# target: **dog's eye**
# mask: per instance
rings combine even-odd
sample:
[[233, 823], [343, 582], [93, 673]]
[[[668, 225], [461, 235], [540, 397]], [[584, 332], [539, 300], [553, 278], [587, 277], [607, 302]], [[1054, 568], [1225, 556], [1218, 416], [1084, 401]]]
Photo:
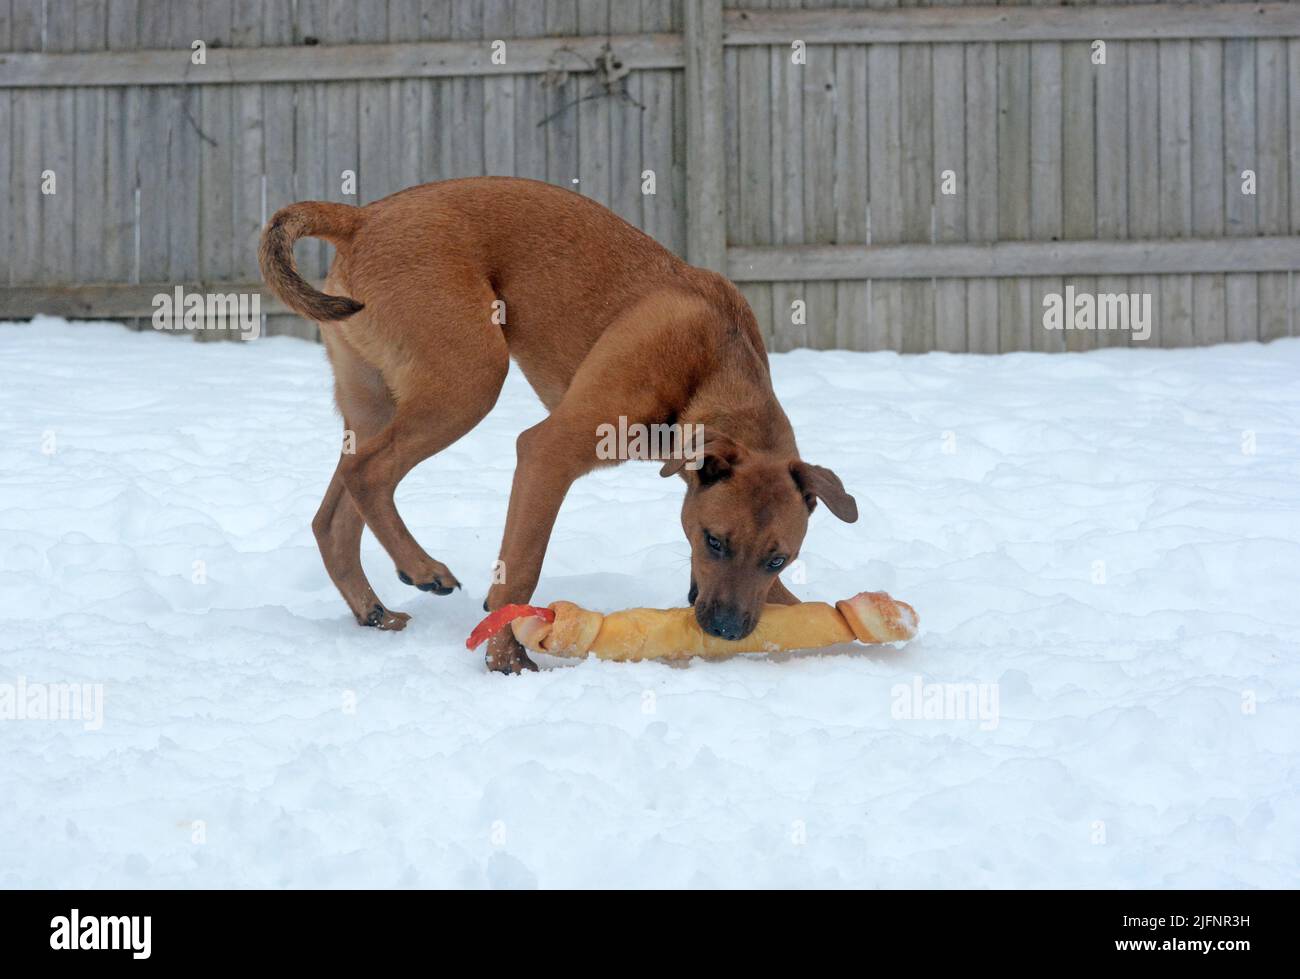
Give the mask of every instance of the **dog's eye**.
[[783, 556], [777, 556], [768, 561], [767, 568], [774, 571], [780, 569], [785, 563], [787, 559]]
[[706, 532], [705, 537], [707, 546], [713, 551], [720, 554], [723, 552], [723, 544], [719, 539]]

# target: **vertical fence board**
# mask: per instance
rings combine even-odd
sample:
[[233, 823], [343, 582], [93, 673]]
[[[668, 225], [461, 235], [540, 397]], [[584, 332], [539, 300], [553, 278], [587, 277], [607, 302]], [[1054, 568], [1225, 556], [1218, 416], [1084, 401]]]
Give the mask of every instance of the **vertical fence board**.
[[[870, 46], [868, 54], [869, 223], [870, 239], [872, 244], [888, 244], [900, 242], [903, 237], [901, 99], [900, 88], [900, 44], [879, 44]], [[902, 289], [899, 280], [871, 280], [868, 332], [868, 349], [901, 350], [903, 340]], [[897, 6], [897, 0], [870, 0], [872, 8]]]
[[[966, 220], [967, 200], [971, 187], [966, 159], [966, 108], [967, 102], [965, 50], [960, 43], [934, 45], [932, 56], [932, 108], [934, 123], [933, 159], [930, 174], [931, 187], [935, 189], [935, 218], [932, 240], [939, 242], [959, 242], [967, 238]], [[967, 350], [967, 283], [957, 279], [939, 279], [934, 284], [935, 349], [954, 352]], [[942, 173], [953, 171], [956, 194], [942, 194]], [[943, 3], [956, 3], [960, 0], [942, 0]]]
[[[1192, 191], [1191, 158], [1192, 122], [1190, 41], [1162, 41], [1158, 44], [1160, 209], [1159, 234], [1172, 238], [1189, 236], [1191, 230], [1191, 195]], [[1160, 276], [1159, 313], [1159, 337], [1162, 346], [1187, 346], [1194, 342], [1192, 277], [1188, 275]]]
[[[867, 241], [869, 154], [867, 127], [867, 46], [839, 46], [835, 52], [835, 151], [834, 180], [835, 242], [854, 243]], [[853, 350], [866, 350], [869, 288], [865, 282], [843, 281], [835, 283], [835, 330], [829, 346]]]
[[[516, 92], [516, 80], [512, 75], [483, 79], [484, 173], [488, 175], [509, 176], [514, 174], [515, 150], [514, 104]], [[491, 50], [491, 46], [496, 40], [506, 41], [514, 35], [513, 26], [516, 5], [510, 0], [486, 0], [483, 4], [483, 44], [485, 50]], [[509, 43], [506, 49], [509, 64]]]
[[[211, 85], [196, 87], [195, 96], [200, 143], [199, 151], [198, 242], [199, 276], [205, 282], [232, 281], [234, 270], [232, 243], [234, 239], [233, 168], [237, 150], [234, 125], [234, 86]], [[231, 46], [234, 17], [233, 0], [205, 0], [198, 12], [200, 17], [196, 39], [202, 39], [210, 50]], [[195, 340], [228, 339], [234, 335], [225, 329], [212, 333], [200, 332], [195, 334]]]
[[[802, 88], [805, 66], [794, 63], [792, 45], [772, 45], [768, 58], [770, 85], [770, 156], [771, 184], [767, 192], [772, 216], [772, 244], [797, 244], [805, 241], [804, 197], [803, 108]], [[770, 308], [770, 323], [764, 323], [771, 348], [779, 352], [808, 344], [808, 334], [805, 284], [800, 282], [778, 282], [752, 291], [760, 296], [760, 304]], [[799, 0], [771, 0], [773, 8], [801, 6]], [[805, 304], [802, 323], [795, 323], [795, 302]]]
[[[836, 105], [835, 76], [836, 47], [832, 45], [811, 45], [808, 49], [808, 62], [803, 68], [803, 128], [801, 148], [803, 154], [805, 239], [810, 242], [829, 243], [835, 241], [836, 227], [835, 200], [835, 109]], [[804, 293], [807, 304], [807, 326], [804, 346], [822, 348], [834, 345], [836, 322], [836, 291], [834, 281], [805, 283]], [[805, 7], [825, 7], [830, 0], [805, 0]]]
[[[1106, 63], [1095, 67], [1096, 91], [1096, 216], [1097, 235], [1102, 239], [1115, 240], [1129, 238], [1129, 165], [1128, 154], [1129, 48], [1127, 42], [1102, 39], [1106, 46]], [[1115, 294], [1129, 291], [1130, 283], [1127, 276], [1098, 276], [1097, 289], [1099, 294]], [[1096, 335], [1097, 346], [1111, 346], [1127, 343], [1126, 337], [1117, 330]]]
[[[1032, 77], [1029, 45], [1025, 43], [1009, 43], [997, 45], [998, 73], [998, 234], [1000, 240], [1021, 240], [1030, 238], [1030, 142]], [[1033, 314], [1030, 308], [1030, 283], [1024, 278], [999, 280], [999, 351], [1032, 349]], [[1024, 0], [1002, 0], [1003, 5], [1019, 4]]]
[[[1060, 240], [1063, 236], [1063, 74], [1061, 45], [1055, 41], [1031, 44], [1029, 55], [1032, 82], [1030, 96], [1030, 148], [1029, 153], [1030, 237], [1040, 240]], [[1064, 295], [1064, 280], [1060, 277], [1037, 277], [1030, 281], [1029, 327], [1031, 348], [1037, 350], [1060, 351], [1065, 349], [1068, 330], [1050, 331], [1043, 327], [1044, 298], [1050, 294]], [[1072, 310], [1065, 309], [1065, 326], [1072, 322]]]
[[[610, 168], [610, 132], [611, 114], [610, 103], [593, 74], [587, 73], [581, 77], [579, 103], [574, 110], [577, 116], [580, 184], [577, 190], [603, 205], [610, 206], [612, 192]], [[602, 35], [609, 32], [609, 6], [601, 0], [578, 0], [578, 33]]]
[[[74, 173], [76, 204], [73, 274], [78, 282], [103, 282], [111, 279], [105, 264], [106, 213], [103, 203], [108, 196], [106, 155], [108, 134], [106, 109], [108, 92], [101, 87], [76, 89], [73, 94], [75, 126]], [[103, 50], [107, 43], [107, 4], [93, 0], [77, 0], [74, 19], [76, 51]]]
[[[89, 205], [89, 194], [78, 194], [80, 180], [76, 165], [76, 92], [68, 87], [43, 90], [39, 95], [41, 118], [40, 140], [42, 167], [56, 173], [57, 193], [42, 196], [42, 231], [39, 280], [54, 283], [75, 268], [76, 215], [80, 196], [83, 208]], [[77, 36], [74, 0], [44, 0], [44, 30], [45, 50], [55, 52], [76, 50]]]
[[[1258, 172], [1255, 131], [1255, 67], [1256, 49], [1254, 40], [1226, 40], [1224, 44], [1224, 81], [1225, 203], [1225, 233], [1229, 235], [1255, 235], [1257, 228], [1257, 197], [1243, 192], [1243, 173], [1247, 170]], [[1259, 339], [1257, 275], [1237, 273], [1226, 276], [1228, 339], [1235, 341]]]
[[[11, 267], [15, 248], [25, 247], [25, 241], [15, 239], [14, 200], [14, 172], [12, 159], [13, 137], [13, 92], [0, 92], [0, 159], [0, 289], [11, 284]], [[0, 0], [0, 53], [11, 50], [13, 43], [13, 25], [11, 0]]]
[[[616, 85], [616, 90], [608, 99], [610, 116], [609, 125], [609, 158], [610, 202], [611, 209], [629, 223], [639, 226], [643, 224], [641, 183], [641, 90], [642, 72], [631, 73]], [[641, 13], [639, 3], [632, 2], [624, 4], [611, 4], [609, 14], [609, 30], [614, 35], [636, 34], [640, 30]]]
[[[569, 74], [563, 82], [550, 85], [547, 118], [547, 169], [549, 182], [573, 188], [573, 180], [580, 176], [580, 167], [577, 116], [572, 105], [581, 95], [583, 89], [580, 83], [581, 75]], [[546, 0], [546, 25], [548, 34], [571, 35], [578, 31], [578, 9], [576, 0]]]
[[[419, 82], [421, 93], [421, 182], [444, 179], [452, 175], [450, 142], [465, 137], [453, 130], [444, 91], [451, 85], [449, 79], [423, 79]], [[453, 37], [453, 0], [423, 0], [420, 9], [420, 38], [427, 40], [445, 40]]]
[[[995, 45], [991, 43], [964, 44], [966, 94], [964, 107], [966, 136], [965, 185], [966, 235], [970, 241], [990, 242], [998, 239], [998, 62]], [[999, 306], [1000, 294], [996, 279], [971, 279], [966, 282], [967, 312], [967, 351], [989, 354], [998, 352], [1000, 328]]]
[[[641, 169], [649, 169], [655, 172], [656, 194], [642, 198], [642, 227], [659, 242], [680, 254], [681, 250], [678, 228], [683, 224], [679, 214], [681, 198], [674, 190], [674, 127], [679, 121], [673, 110], [674, 72], [666, 69], [641, 71], [640, 98], [644, 108], [640, 115], [641, 145]], [[646, 32], [665, 32], [672, 29], [673, 0], [641, 0], [641, 29]]]
[[[728, 220], [730, 231], [727, 242], [739, 244], [767, 244], [774, 240], [774, 223], [769, 194], [773, 183], [773, 160], [771, 150], [774, 139], [795, 140], [804, 136], [800, 131], [777, 132], [778, 121], [772, 113], [772, 69], [769, 50], [762, 47], [748, 47], [735, 52], [736, 83], [735, 138], [738, 157], [733, 179], [737, 181], [737, 211]], [[742, 290], [760, 324], [768, 324], [773, 349], [782, 350], [804, 343], [793, 335], [784, 312], [773, 309], [773, 286], [762, 283], [745, 283]], [[801, 84], [803, 70], [796, 65], [790, 77], [793, 84]]]
[[[1192, 190], [1192, 234], [1201, 237], [1220, 236], [1224, 231], [1224, 189], [1223, 44], [1217, 40], [1191, 41], [1192, 125], [1191, 168]], [[1222, 342], [1226, 339], [1225, 278], [1221, 273], [1193, 276], [1193, 329], [1196, 343]]]
[[[1285, 234], [1289, 222], [1287, 42], [1279, 39], [1260, 39], [1257, 43], [1256, 86], [1256, 148], [1258, 180], [1257, 231], [1261, 234]], [[1257, 280], [1258, 296], [1259, 340], [1267, 340], [1289, 335], [1289, 272], [1260, 273]]]
[[[514, 99], [513, 172], [518, 176], [543, 181], [547, 179], [546, 130], [538, 124], [547, 116], [547, 94], [544, 76], [531, 75], [517, 78], [515, 82]], [[513, 36], [523, 38], [543, 36], [546, 28], [545, 4], [534, 2], [515, 5]]]
[[[1129, 235], [1134, 238], [1154, 238], [1160, 234], [1159, 43], [1152, 41], [1137, 41], [1128, 44], [1129, 99], [1128, 103], [1129, 177]], [[1150, 295], [1152, 313], [1151, 334], [1146, 344], [1154, 347], [1162, 342], [1164, 312], [1161, 302], [1159, 277], [1149, 275], [1132, 277], [1131, 290], [1140, 295]], [[1123, 342], [1132, 342], [1132, 331], [1121, 331]]]
[[[263, 222], [278, 209], [299, 199], [297, 179], [298, 167], [296, 157], [297, 137], [301, 108], [298, 104], [299, 91], [306, 87], [287, 83], [260, 85], [263, 110], [263, 151], [259, 192], [259, 211]], [[271, 45], [289, 45], [298, 40], [294, 16], [294, 0], [275, 0], [264, 5], [261, 29], [264, 42]], [[294, 335], [316, 339], [317, 328], [297, 315], [265, 315], [263, 329], [267, 335]], [[299, 246], [298, 255], [302, 254], [305, 246]]]
[[[933, 151], [933, 90], [931, 46], [926, 44], [901, 45], [899, 56], [899, 77], [902, 172], [902, 238], [908, 242], [927, 242], [932, 240], [934, 216]], [[933, 349], [935, 344], [934, 281], [925, 279], [904, 281], [900, 288], [900, 311], [903, 323], [902, 351], [915, 353]], [[902, 6], [918, 6], [918, 0], [901, 0]]]
[[[400, 167], [402, 158], [393, 144], [391, 128], [400, 118], [394, 119], [390, 113], [394, 88], [400, 89], [401, 84], [383, 81], [366, 81], [357, 84], [358, 146], [358, 185], [355, 203], [364, 204], [385, 197], [401, 188], [395, 170]], [[355, 39], [358, 43], [386, 41], [389, 36], [389, 10], [385, 2], [358, 3]]]
[[[1102, 67], [1092, 65], [1092, 50], [1090, 42], [1073, 42], [1062, 45], [1062, 145], [1061, 190], [1063, 195], [1062, 210], [1062, 238], [1067, 239], [1093, 239], [1096, 235], [1096, 69]], [[1096, 345], [1096, 332], [1089, 330], [1072, 330], [1065, 333], [1065, 348], [1075, 351], [1089, 349]], [[1083, 292], [1094, 293], [1098, 290], [1096, 277], [1072, 277], [1063, 283]]]
[[[423, 107], [423, 82], [418, 79], [404, 79], [388, 83], [388, 131], [390, 192], [427, 182], [431, 177], [422, 170]], [[387, 39], [392, 42], [416, 42], [422, 38], [422, 5], [419, 0], [389, 0]]]

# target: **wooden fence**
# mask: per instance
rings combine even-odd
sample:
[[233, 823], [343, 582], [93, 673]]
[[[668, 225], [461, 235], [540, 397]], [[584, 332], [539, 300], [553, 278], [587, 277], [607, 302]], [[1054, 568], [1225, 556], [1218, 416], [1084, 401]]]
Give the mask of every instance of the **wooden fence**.
[[[1154, 343], [1167, 346], [1294, 335], [1300, 292], [1300, 84], [1300, 3], [964, 3], [960, 0], [735, 0], [571, 0], [0, 0], [0, 280], [0, 316], [142, 317], [178, 283], [199, 292], [258, 291], [255, 242], [264, 217], [283, 203], [308, 198], [364, 203], [420, 181], [487, 173], [541, 178], [595, 198], [694, 262], [726, 271], [744, 289], [774, 347], [979, 351], [1076, 349], [1134, 341], [1129, 331], [1044, 330], [1043, 297], [1066, 291], [1151, 294]], [[268, 332], [315, 335], [264, 295]], [[324, 276], [329, 246], [304, 241], [297, 253], [307, 275]]]

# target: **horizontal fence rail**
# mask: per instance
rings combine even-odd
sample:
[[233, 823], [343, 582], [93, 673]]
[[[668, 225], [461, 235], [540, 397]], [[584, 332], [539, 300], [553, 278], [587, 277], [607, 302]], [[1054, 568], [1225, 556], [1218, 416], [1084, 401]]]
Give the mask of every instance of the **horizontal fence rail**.
[[729, 277], [738, 282], [809, 281], [887, 278], [894, 279], [1186, 274], [1220, 272], [1267, 272], [1300, 269], [1300, 236], [1274, 237], [1108, 241], [1012, 242], [875, 246], [840, 245], [825, 246], [729, 247], [727, 256]]
[[[203, 65], [191, 64], [189, 48], [80, 53], [0, 53], [0, 88], [187, 84], [200, 85], [507, 75], [589, 70], [607, 47], [627, 69], [681, 69], [685, 64], [683, 34], [662, 33], [646, 35], [577, 36], [506, 40], [504, 63], [493, 60], [492, 40], [209, 49]], [[1109, 40], [1163, 40], [1199, 38], [1300, 37], [1300, 3], [1207, 4], [1191, 3], [1112, 7], [911, 7], [895, 9], [726, 10], [720, 42], [725, 46], [789, 45], [796, 40], [809, 44], [847, 44]]]
[[1132, 6], [1037, 6], [931, 7], [728, 11], [725, 17], [724, 43], [730, 46], [753, 45], [789, 45], [795, 38], [809, 44], [1069, 41], [1074, 40], [1167, 40], [1171, 39], [1300, 36], [1300, 8], [1292, 2], [1238, 4], [1185, 3]]
[[682, 68], [684, 64], [682, 36], [673, 34], [584, 36], [508, 40], [505, 49], [505, 62], [497, 63], [489, 41], [318, 45], [251, 48], [210, 48], [205, 54], [205, 64], [192, 64], [190, 48], [91, 53], [0, 55], [0, 88], [88, 86], [185, 85], [234, 85], [261, 82], [330, 82], [393, 79], [520, 75], [559, 71], [590, 72], [606, 49], [616, 52], [620, 69]]

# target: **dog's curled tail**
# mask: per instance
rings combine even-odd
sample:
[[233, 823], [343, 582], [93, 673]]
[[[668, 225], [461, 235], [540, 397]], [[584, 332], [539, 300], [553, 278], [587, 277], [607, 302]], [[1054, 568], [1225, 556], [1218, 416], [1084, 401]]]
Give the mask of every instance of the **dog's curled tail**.
[[329, 202], [307, 201], [283, 207], [273, 215], [262, 234], [259, 251], [260, 270], [267, 285], [287, 306], [302, 315], [317, 321], [337, 321], [345, 319], [364, 308], [363, 304], [347, 297], [324, 294], [305, 281], [296, 269], [293, 252], [294, 243], [301, 237], [319, 237], [341, 247], [349, 243], [361, 220], [360, 209], [349, 205]]

